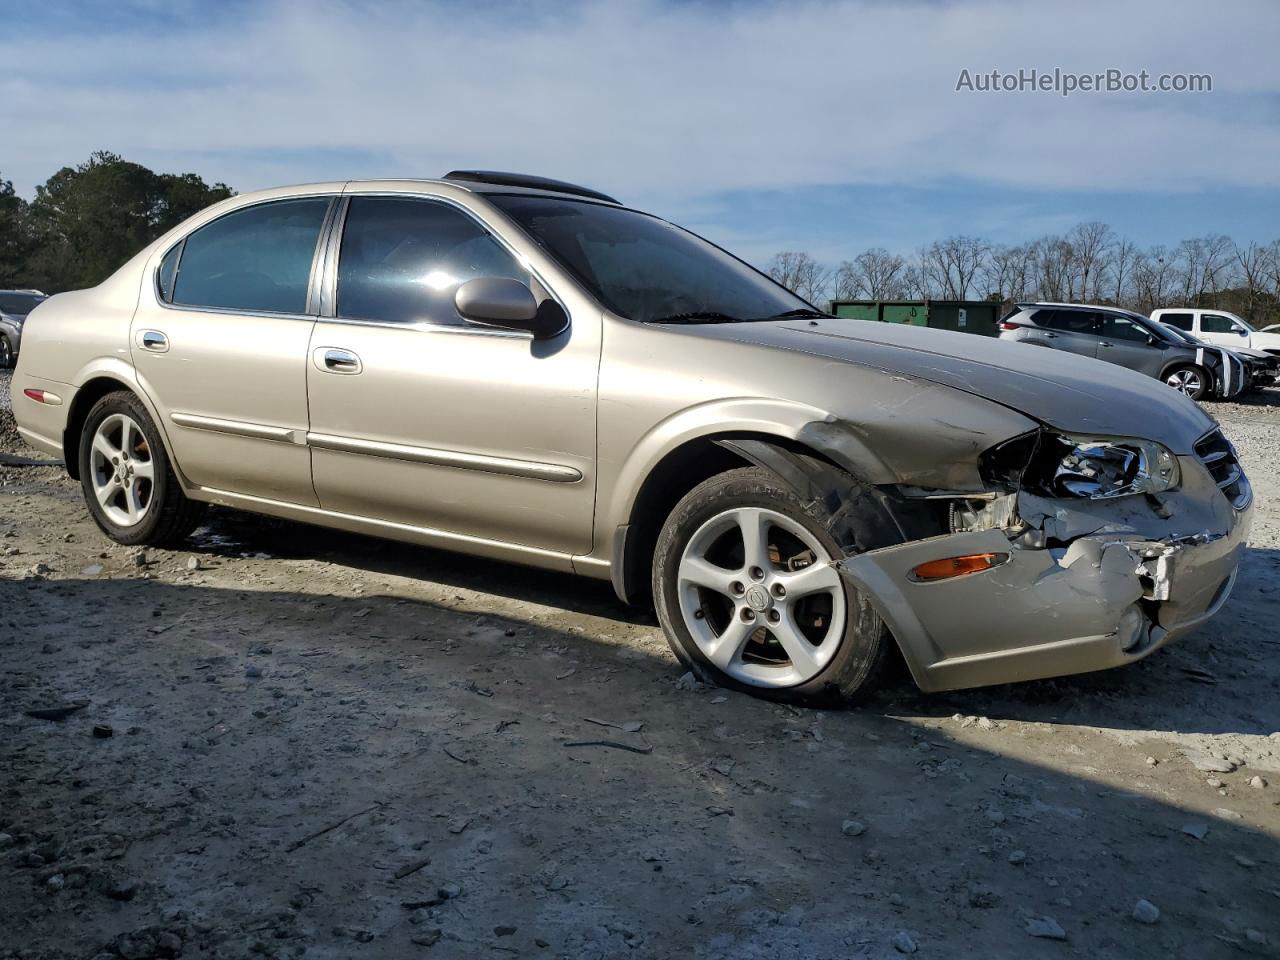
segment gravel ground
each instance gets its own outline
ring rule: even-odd
[[[1197,634],[1130,668],[1095,675],[927,697],[900,685],[855,711],[800,711],[684,682],[650,616],[621,607],[603,584],[220,511],[184,551],[126,550],[102,538],[59,467],[0,467],[0,958],[311,957],[833,958],[922,956],[962,958],[1275,956],[1280,937],[1280,639],[1277,635],[1280,512],[1274,507],[1280,446],[1280,391],[1254,403],[1213,405],[1258,487],[1259,513],[1237,591],[1221,615]],[[32,456],[0,411],[0,451]],[[35,719],[25,711],[70,703],[79,707],[62,721]]]

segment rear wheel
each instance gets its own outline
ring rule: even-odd
[[[1202,400],[1209,391],[1209,378],[1207,374],[1202,368],[1189,364],[1175,367],[1165,373],[1166,384],[1194,400]]]
[[[92,408],[82,430],[79,454],[80,479],[89,511],[99,526],[113,541],[129,545],[168,545],[179,541],[197,527],[204,514],[204,505],[188,499],[181,490],[153,420],[136,396],[124,390],[103,396]]]
[[[886,663],[893,640],[867,600],[835,567],[844,553],[829,533],[821,507],[805,503],[772,473],[756,467],[727,471],[700,484],[677,504],[661,531],[655,553],[653,583],[657,611],[671,647],[681,662],[704,681],[784,701],[824,704],[848,701],[873,685]]]
[[[7,335],[0,334],[0,369],[8,369],[14,366],[16,357],[12,346]]]

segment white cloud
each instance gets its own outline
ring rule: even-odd
[[[0,121],[5,132],[0,171],[26,193],[58,167],[105,147],[157,168],[196,171],[244,190],[283,182],[379,175],[437,175],[456,165],[525,170],[584,181],[640,202],[668,202],[713,191],[827,184],[918,184],[960,179],[1039,189],[1181,190],[1207,186],[1278,186],[1280,131],[1272,120],[1280,83],[1271,61],[1280,12],[1273,0],[1226,4],[1126,2],[1023,3],[1001,0],[947,3],[851,3],[599,3],[531,13],[524,7],[388,4],[372,10],[335,2],[269,3],[177,29],[114,26],[111,18],[74,32],[7,33],[0,41]],[[958,71],[1024,68],[1085,72],[1108,68],[1213,74],[1213,93],[1134,96],[954,93]]]

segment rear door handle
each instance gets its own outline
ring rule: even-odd
[[[1049,339],[1053,339],[1057,338],[1058,334],[1051,332],[1046,332],[1042,334],[1044,337]]]
[[[144,330],[139,333],[137,340],[139,346],[149,351],[159,353],[167,352],[169,346],[167,336],[158,330]]]
[[[362,370],[362,364],[358,355],[351,351],[345,349],[332,347],[318,347],[313,354],[314,363],[320,369],[326,372],[338,374],[351,375],[359,374]]]

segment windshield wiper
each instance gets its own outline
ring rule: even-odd
[[[833,315],[819,311],[807,308],[801,308],[773,315],[765,319],[813,318],[833,318]]]
[[[654,318],[647,322],[654,323],[727,323],[744,322],[744,318],[733,316],[717,311],[691,311],[689,312]]]

